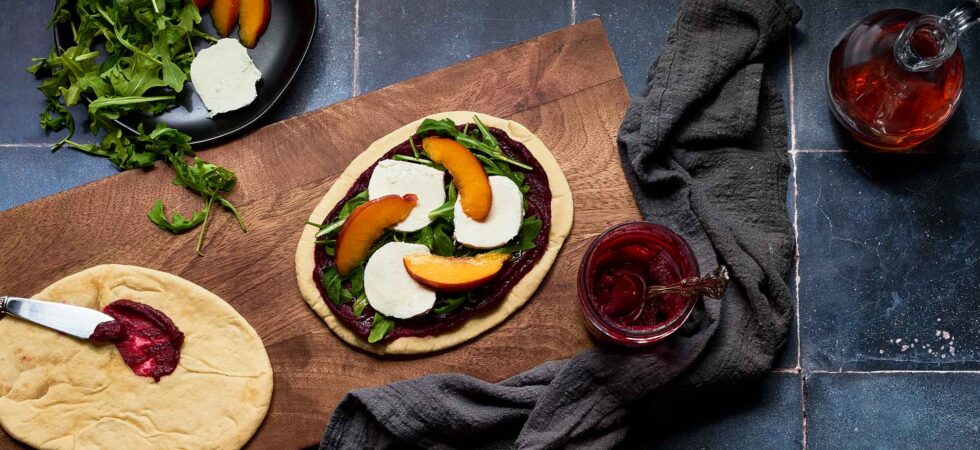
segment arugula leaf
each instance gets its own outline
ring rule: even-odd
[[[341,229],[346,219],[354,209],[368,201],[368,192],[366,190],[357,194],[345,203],[338,215],[338,219],[331,223],[322,225],[308,222],[308,224],[316,226],[321,229],[314,236],[318,237],[330,236]],[[328,253],[332,252],[332,248],[328,248]]]
[[[352,306],[352,310],[356,316],[361,316],[368,303],[366,296],[362,294],[357,297]]]
[[[432,227],[433,233],[433,240],[431,250],[434,254],[441,256],[453,256],[456,247],[453,240],[444,230],[444,225],[440,223],[435,225]]]
[[[247,231],[237,208],[224,197],[234,187],[235,175],[227,169],[198,160],[191,166],[182,157],[195,155],[189,144],[190,137],[163,124],[147,134],[140,125],[134,136],[113,121],[132,113],[157,114],[177,105],[176,94],[181,92],[189,76],[190,65],[195,55],[193,46],[196,39],[216,41],[215,37],[194,28],[202,19],[195,4],[188,0],[130,0],[110,2],[99,0],[59,0],[48,26],[58,23],[71,23],[75,45],[60,52],[53,48],[46,57],[34,58],[27,70],[43,82],[36,88],[45,96],[46,106],[39,116],[40,127],[48,132],[66,130],[66,135],[52,146],[53,151],[65,146],[93,155],[107,158],[121,170],[152,167],[155,161],[162,160],[171,165],[176,173],[175,184],[186,187],[201,196],[206,206],[189,219],[177,214],[168,220],[161,204],[152,208],[147,217],[160,228],[173,232],[184,232],[196,226],[202,227],[196,250],[200,254],[211,206],[216,202],[234,215],[241,229]],[[90,100],[87,110],[89,127],[94,135],[103,135],[98,143],[83,144],[72,141],[75,131],[75,119],[69,109],[84,99]]]
[[[205,218],[203,211],[195,211],[191,219],[187,219],[178,213],[174,213],[171,220],[167,218],[162,200],[158,199],[148,214],[149,219],[160,228],[176,234],[186,232],[200,224]]]
[[[445,168],[441,165],[434,162],[428,159],[420,157],[416,157],[398,154],[392,156],[393,160],[409,162],[423,165],[434,168],[440,170],[445,171]]]
[[[360,265],[352,271],[350,275],[351,285],[351,292],[354,297],[359,297],[365,295],[364,288],[364,273],[365,267],[364,265]]]
[[[420,158],[420,154],[414,143],[414,135],[409,138],[410,149],[411,147],[413,154],[414,158]]]
[[[468,301],[469,295],[467,294],[440,299],[437,305],[433,310],[436,314],[447,314],[453,312]]]
[[[453,223],[454,213],[454,208],[458,195],[454,183],[450,182],[448,188],[447,200],[440,206],[432,210],[429,214],[429,218],[432,220],[443,220],[449,223]]]
[[[369,343],[375,343],[384,339],[387,335],[395,326],[395,322],[379,313],[375,313],[369,335],[368,340]]]
[[[471,135],[457,129],[455,124],[449,117],[440,120],[428,119],[423,120],[415,134],[431,132],[452,137],[459,143],[468,149],[478,151],[492,158],[525,170],[534,170],[530,166],[505,155],[498,142],[480,120],[477,115],[473,117],[478,126],[474,133],[478,132],[482,135],[480,140]]]
[[[415,237],[414,242],[426,246],[431,252],[434,244],[434,232],[433,227],[434,226],[430,225],[425,227],[418,231]]]
[[[217,200],[219,204],[234,215],[243,232],[247,232],[244,222],[234,205],[223,196],[234,187],[238,179],[234,173],[220,166],[215,165],[195,157],[193,165],[189,165],[183,156],[169,154],[169,160],[177,175],[172,184],[182,186],[198,194],[207,200],[203,212],[204,216],[200,233],[197,242],[196,250],[199,255],[203,255],[202,250],[203,242],[212,205]]]
[[[340,212],[338,216],[339,219],[344,219],[349,216],[351,212],[355,209],[368,201],[369,199],[368,191],[364,190],[353,197],[345,203]]]
[[[535,216],[529,216],[523,220],[518,234],[511,243],[506,246],[492,250],[492,252],[499,253],[511,254],[536,248],[535,240],[542,230],[543,224],[541,220]]]
[[[329,298],[335,305],[339,306],[353,299],[349,290],[343,288],[342,279],[336,269],[331,267],[324,270],[321,276],[321,281],[326,291]]]

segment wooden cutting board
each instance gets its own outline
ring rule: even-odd
[[[350,390],[438,372],[459,372],[496,382],[548,360],[567,357],[592,345],[577,306],[576,273],[583,251],[592,238],[611,225],[639,218],[616,153],[616,133],[629,99],[614,56],[599,19],[594,19],[261,129],[202,154],[207,159],[233,169],[240,179],[232,198],[243,213],[250,230],[242,234],[228,213],[217,214],[208,234],[205,257],[194,256],[195,232],[176,236],[158,230],[145,216],[154,199],[162,197],[172,211],[190,212],[200,206],[199,199],[171,184],[171,170],[160,166],[146,173],[135,171],[123,173],[0,213],[0,293],[30,296],[57,279],[101,263],[131,264],[170,272],[197,283],[230,302],[261,334],[275,371],[275,393],[269,414],[249,448],[290,449],[317,444],[335,404]],[[534,132],[554,152],[571,185],[575,207],[574,227],[552,270],[532,300],[503,324],[467,344],[435,354],[412,358],[380,358],[352,349],[334,336],[301,298],[295,280],[293,257],[303,223],[332,182],[361,150],[378,138],[425,115],[448,110],[472,110],[518,121]],[[0,449],[18,446],[8,436],[2,435]]]

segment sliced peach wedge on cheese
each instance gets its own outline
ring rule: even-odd
[[[269,23],[271,15],[271,0],[241,0],[241,5],[239,17],[239,39],[244,46],[250,48],[254,48],[258,40],[265,31]]]
[[[503,253],[485,253],[471,257],[450,257],[426,254],[417,254],[407,255],[403,259],[406,270],[418,282],[436,290],[449,293],[456,293],[468,291],[480,286],[492,280],[511,256]]]
[[[423,139],[423,149],[432,161],[442,165],[448,170],[459,193],[462,210],[469,217],[477,221],[483,221],[489,213],[492,201],[492,193],[488,178],[483,166],[473,153],[454,140],[440,137],[428,137]]]
[[[239,19],[239,12],[241,4],[241,0],[213,0],[210,9],[213,24],[216,30],[221,37],[227,37]]]
[[[335,245],[335,258],[337,271],[344,278],[365,259],[374,243],[382,236],[385,230],[403,221],[417,205],[417,197],[411,193],[403,196],[391,195],[385,196],[369,201],[354,209],[346,219],[337,237]]]

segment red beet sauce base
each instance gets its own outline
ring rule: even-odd
[[[98,325],[91,336],[91,340],[101,342],[111,342],[117,347],[124,362],[139,376],[152,377],[157,382],[163,377],[174,372],[179,362],[184,335],[166,314],[147,305],[129,300],[117,300],[103,308],[103,312],[116,320],[112,322],[106,322]]]
[[[551,193],[546,174],[538,162],[524,145],[512,139],[500,129],[488,128],[498,141],[505,154],[534,168],[529,172],[514,168],[525,175],[525,184],[531,188],[525,196],[527,203],[526,217],[537,216],[544,225],[535,240],[536,248],[521,253],[507,262],[492,281],[472,291],[477,301],[465,304],[451,313],[439,314],[432,311],[411,319],[398,320],[395,326],[382,342],[388,342],[401,337],[437,335],[458,326],[474,315],[491,308],[503,301],[511,290],[540,259],[547,247],[551,218]],[[334,257],[327,254],[323,246],[317,245],[314,252],[315,266],[312,276],[322,298],[338,320],[359,336],[366,339],[369,335],[375,311],[368,305],[361,316],[354,315],[352,301],[338,306],[329,301],[320,276],[325,268],[335,267]],[[353,197],[366,189],[377,162],[365,171],[326,217],[323,224],[331,223],[336,220],[344,204]],[[407,139],[377,160],[389,159],[396,154],[414,155]],[[413,135],[417,148],[423,138],[434,133]],[[463,125],[458,125],[458,129],[463,130]]]

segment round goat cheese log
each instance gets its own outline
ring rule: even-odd
[[[436,299],[436,293],[421,284],[411,277],[404,265],[403,258],[408,255],[419,254],[430,254],[428,248],[423,245],[400,242],[390,242],[377,250],[369,259],[364,272],[364,288],[369,305],[378,312],[389,318],[404,319],[416,316],[426,312],[434,306]]]
[[[490,249],[502,246],[518,235],[523,219],[523,197],[518,186],[509,178],[501,176],[490,176],[489,180],[492,196],[492,202],[489,214],[483,221],[477,221],[464,214],[459,197],[454,207],[455,240],[461,244],[474,249]]]
[[[194,88],[209,112],[209,117],[239,109],[252,103],[257,96],[256,82],[261,79],[261,73],[253,63],[246,50],[237,39],[225,38],[219,40],[211,47],[201,50],[191,63],[190,74]]]
[[[383,160],[378,163],[373,172],[368,185],[368,195],[371,200],[388,195],[396,195],[415,194],[418,200],[415,207],[406,219],[393,227],[394,231],[411,232],[420,230],[430,223],[429,213],[446,202],[446,194],[444,180],[445,176],[444,172],[421,164],[392,160]]]

